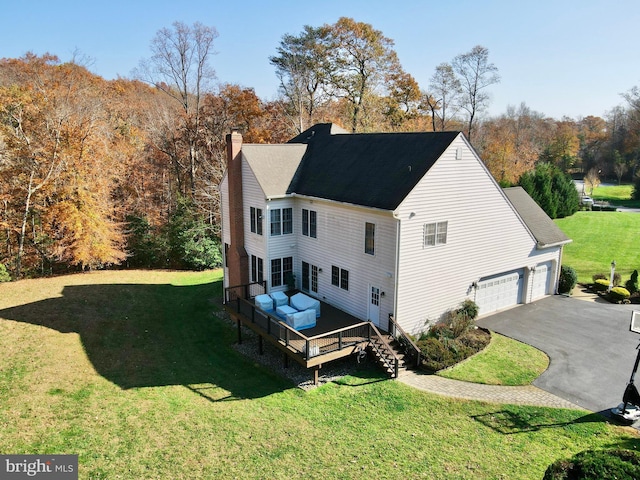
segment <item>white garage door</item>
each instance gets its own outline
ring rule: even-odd
[[[522,302],[523,275],[523,270],[518,270],[482,279],[478,282],[478,286],[476,290],[476,297],[475,301],[479,308],[479,314],[483,315],[516,305]]]
[[[531,273],[533,274],[532,293],[531,297],[533,301],[534,300],[542,297],[548,294],[551,274],[551,266],[550,261],[536,266],[535,270]]]

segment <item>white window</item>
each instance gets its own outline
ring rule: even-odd
[[[250,207],[250,222],[251,232],[255,233],[261,236],[263,232],[262,223],[262,209],[257,208],[253,207]]]
[[[271,236],[277,236],[283,234],[289,234],[293,233],[293,212],[292,208],[284,208],[282,209],[274,209],[270,211],[270,232]]]
[[[447,236],[448,222],[446,221],[444,222],[430,223],[424,225],[423,234],[423,247],[433,246],[442,244],[446,244],[447,240]]]
[[[317,238],[317,212],[312,210],[302,209],[302,234],[313,238]]]
[[[375,224],[367,222],[365,224],[365,254],[375,255]]]

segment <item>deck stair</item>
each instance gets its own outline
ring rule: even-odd
[[[383,369],[390,378],[397,378],[401,373],[407,369],[404,359],[405,355],[401,350],[400,346],[392,336],[381,333],[372,337],[368,347],[370,353],[376,361]]]

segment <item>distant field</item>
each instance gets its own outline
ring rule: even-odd
[[[599,186],[594,189],[592,196],[593,199],[597,201],[605,201],[614,205],[637,208],[640,208],[640,201],[631,199],[633,188],[633,184],[623,184],[621,185],[613,185]]]
[[[640,270],[640,213],[618,212],[592,212],[580,211],[570,217],[555,220],[556,224],[574,241],[564,247],[563,264],[571,266],[576,270],[579,282],[591,282],[593,273],[604,273],[609,275],[611,261],[615,260],[617,265],[616,271],[621,274],[623,282],[627,280],[634,269]]]

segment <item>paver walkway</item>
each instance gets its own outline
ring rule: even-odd
[[[584,408],[531,385],[523,386],[502,386],[478,384],[449,379],[433,375],[412,371],[404,371],[397,380],[418,389],[445,396],[464,399],[500,403],[550,407],[584,410]]]
[[[413,371],[404,371],[397,380],[415,388],[437,394],[450,397],[496,403],[501,403],[584,410],[584,408],[532,385],[522,386],[501,386],[470,383],[422,373]],[[601,301],[598,296],[577,285],[572,293],[572,297],[588,301]]]

